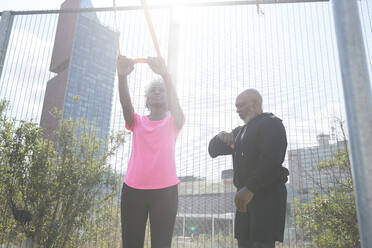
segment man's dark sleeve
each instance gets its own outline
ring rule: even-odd
[[[208,150],[209,154],[212,158],[214,158],[221,155],[232,155],[233,153],[233,149],[228,145],[220,140],[217,135],[213,138],[212,138],[209,144]],[[234,140],[241,128],[240,126],[239,126],[232,131],[234,138]]]
[[[287,171],[286,168],[282,167],[282,164],[284,160],[287,146],[286,132],[281,120],[272,118],[267,120],[261,125],[259,133],[258,144],[259,157],[257,163],[257,169],[251,172],[247,181],[246,186],[248,189],[254,193],[271,185],[279,182],[283,182],[283,169]]]
[[[213,137],[209,143],[208,151],[210,156],[213,158],[214,158],[220,155],[231,155],[233,151],[233,149],[228,145],[220,140],[217,135],[214,138]]]

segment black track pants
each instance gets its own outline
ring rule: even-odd
[[[150,219],[151,237],[151,248],[170,248],[178,205],[178,187],[177,185],[162,189],[157,189],[145,190],[132,188],[124,184],[122,189],[121,202],[121,214],[122,236],[123,248],[143,248],[144,242],[145,231],[148,215]]]

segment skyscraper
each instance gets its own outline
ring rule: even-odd
[[[116,59],[117,55],[115,37],[115,32],[101,24],[95,12],[85,12],[81,13],[60,13],[59,18],[50,67],[50,71],[58,74],[48,81],[44,101],[40,125],[45,129],[45,133],[49,138],[53,138],[53,132],[57,127],[57,121],[53,114],[54,107],[63,112],[61,117],[77,119],[82,118],[87,120],[89,124],[95,126],[99,137],[106,137],[109,133],[112,101],[116,67]],[[61,9],[69,9],[93,7],[90,0],[67,0],[61,5]]]

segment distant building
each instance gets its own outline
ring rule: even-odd
[[[190,236],[193,234],[199,234],[204,233],[210,235],[212,231],[212,236],[220,232],[227,234],[233,232],[233,220],[235,212],[234,198],[236,190],[232,183],[232,169],[222,171],[221,176],[222,181],[217,183],[207,182],[204,178],[200,178],[192,176],[185,176],[179,178],[181,182],[179,186],[179,200],[178,213],[174,233],[178,236]]]
[[[290,172],[290,182],[291,192],[288,196],[288,200],[291,201],[296,198],[302,202],[309,202],[313,197],[313,193],[317,193],[321,194],[325,190],[336,187],[331,179],[335,175],[339,177],[345,176],[339,170],[335,168],[319,172],[317,167],[319,163],[327,159],[331,159],[335,152],[346,147],[346,141],[338,141],[335,143],[330,143],[330,136],[326,134],[321,134],[317,136],[318,144],[317,146],[301,148],[288,151],[288,164]]]
[[[59,18],[50,67],[50,71],[58,74],[48,81],[44,101],[40,125],[44,128],[46,136],[53,139],[53,133],[56,129],[58,124],[53,112],[55,108],[62,112],[62,117],[77,119],[83,118],[96,128],[99,137],[105,137],[109,134],[114,83],[115,77],[117,53],[115,39],[115,32],[101,24],[94,11],[85,13],[60,13]],[[61,5],[61,9],[81,8],[92,7],[90,0],[67,0]]]

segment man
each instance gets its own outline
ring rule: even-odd
[[[237,192],[235,196],[235,204],[237,209],[235,221],[235,238],[237,238],[239,248],[275,248],[275,241],[283,242],[287,194],[285,183],[288,179],[289,172],[282,164],[284,160],[287,146],[286,133],[281,120],[270,113],[263,113],[262,108],[262,98],[259,92],[254,89],[249,89],[242,92],[236,99],[236,108],[238,114],[246,125],[235,128],[231,133],[221,132],[212,139],[209,144],[209,153],[212,158],[222,155],[232,155],[233,159],[234,179],[234,184],[237,188]]]

